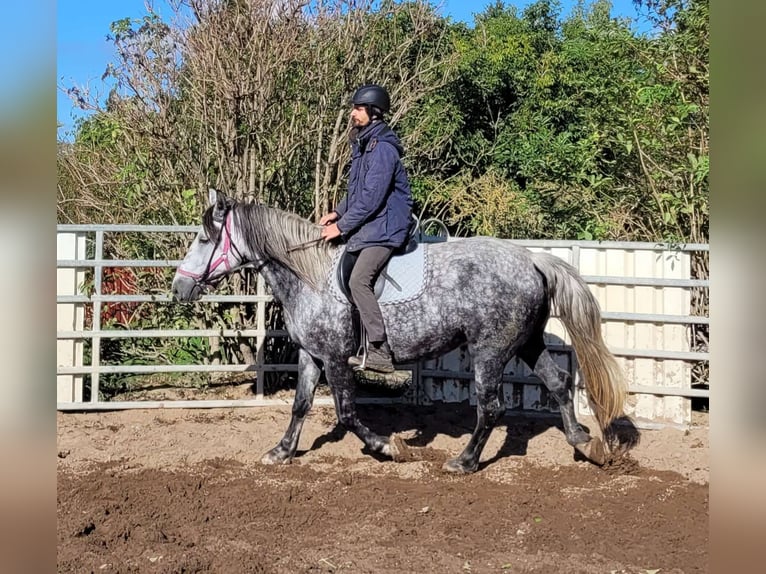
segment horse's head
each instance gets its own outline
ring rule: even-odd
[[[210,188],[209,193],[210,205],[203,215],[203,225],[191,245],[185,257],[178,268],[172,283],[172,292],[174,300],[187,302],[199,299],[206,287],[214,285],[232,270],[245,263],[242,255],[235,245],[234,237],[238,234],[232,230],[232,211],[235,201]]]

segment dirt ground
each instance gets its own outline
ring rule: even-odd
[[[289,407],[190,410],[172,409],[58,414],[58,572],[373,573],[707,573],[709,449],[707,417],[698,414],[690,430],[643,430],[638,445],[621,462],[598,468],[574,455],[555,420],[510,418],[492,434],[477,474],[455,477],[441,472],[442,462],[463,450],[475,420],[473,408],[463,404],[422,407],[361,405],[361,420],[379,434],[398,433],[412,448],[408,462],[381,461],[363,451],[360,440],[335,428],[335,414],[329,407],[315,407],[305,425],[297,457],[291,465],[273,467],[260,464],[260,456],[279,441],[290,419]]]

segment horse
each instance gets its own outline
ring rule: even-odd
[[[502,378],[507,362],[518,355],[541,380],[559,404],[566,441],[596,465],[605,464],[610,441],[591,436],[575,418],[572,375],[556,365],[544,343],[543,331],[554,306],[571,338],[585,382],[586,394],[604,438],[612,422],[622,416],[627,391],[621,369],[602,339],[599,304],[575,268],[547,252],[533,252],[508,240],[490,237],[472,237],[428,244],[430,265],[421,295],[400,304],[382,306],[389,344],[396,364],[440,356],[464,344],[474,364],[477,421],[465,449],[442,466],[449,473],[469,474],[478,470],[481,453],[492,431],[505,412]],[[353,305],[330,295],[331,265],[342,246],[320,240],[321,227],[295,214],[257,203],[243,203],[211,189],[200,229],[171,282],[173,300],[184,302],[196,301],[226,275],[246,266],[261,274],[283,309],[285,328],[298,347],[298,377],[289,425],[279,443],[261,457],[264,464],[290,463],[294,458],[303,426],[323,370],[333,397],[337,418],[342,427],[354,433],[372,453],[382,458],[401,459],[403,443],[394,437],[379,436],[357,418],[354,372],[346,360],[356,353],[359,344],[353,325]]]

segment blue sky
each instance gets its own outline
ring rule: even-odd
[[[145,0],[58,0],[57,5],[57,120],[62,126],[58,131],[59,138],[70,139],[67,135],[72,129],[73,115],[80,115],[79,110],[73,110],[69,97],[62,91],[60,87],[87,86],[104,96],[107,91],[100,79],[108,63],[113,60],[113,52],[106,38],[111,23],[124,17],[139,18],[146,14]],[[473,14],[482,12],[493,0],[434,0],[435,4],[442,6],[441,13],[458,21],[473,22]],[[643,28],[632,0],[613,0],[612,16],[631,18],[639,29]],[[155,0],[155,10],[162,16],[170,15],[171,11],[162,0]],[[568,14],[576,2],[572,0],[561,0],[564,15]],[[522,8],[529,4],[530,0],[507,0],[506,4]]]

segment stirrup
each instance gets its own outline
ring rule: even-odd
[[[362,334],[360,347],[358,348],[357,352],[354,356],[349,358],[349,364],[352,360],[356,359],[362,361],[357,365],[351,365],[354,371],[363,371],[366,369],[367,357],[367,345],[368,347],[367,333],[363,326],[361,326],[361,334]]]

